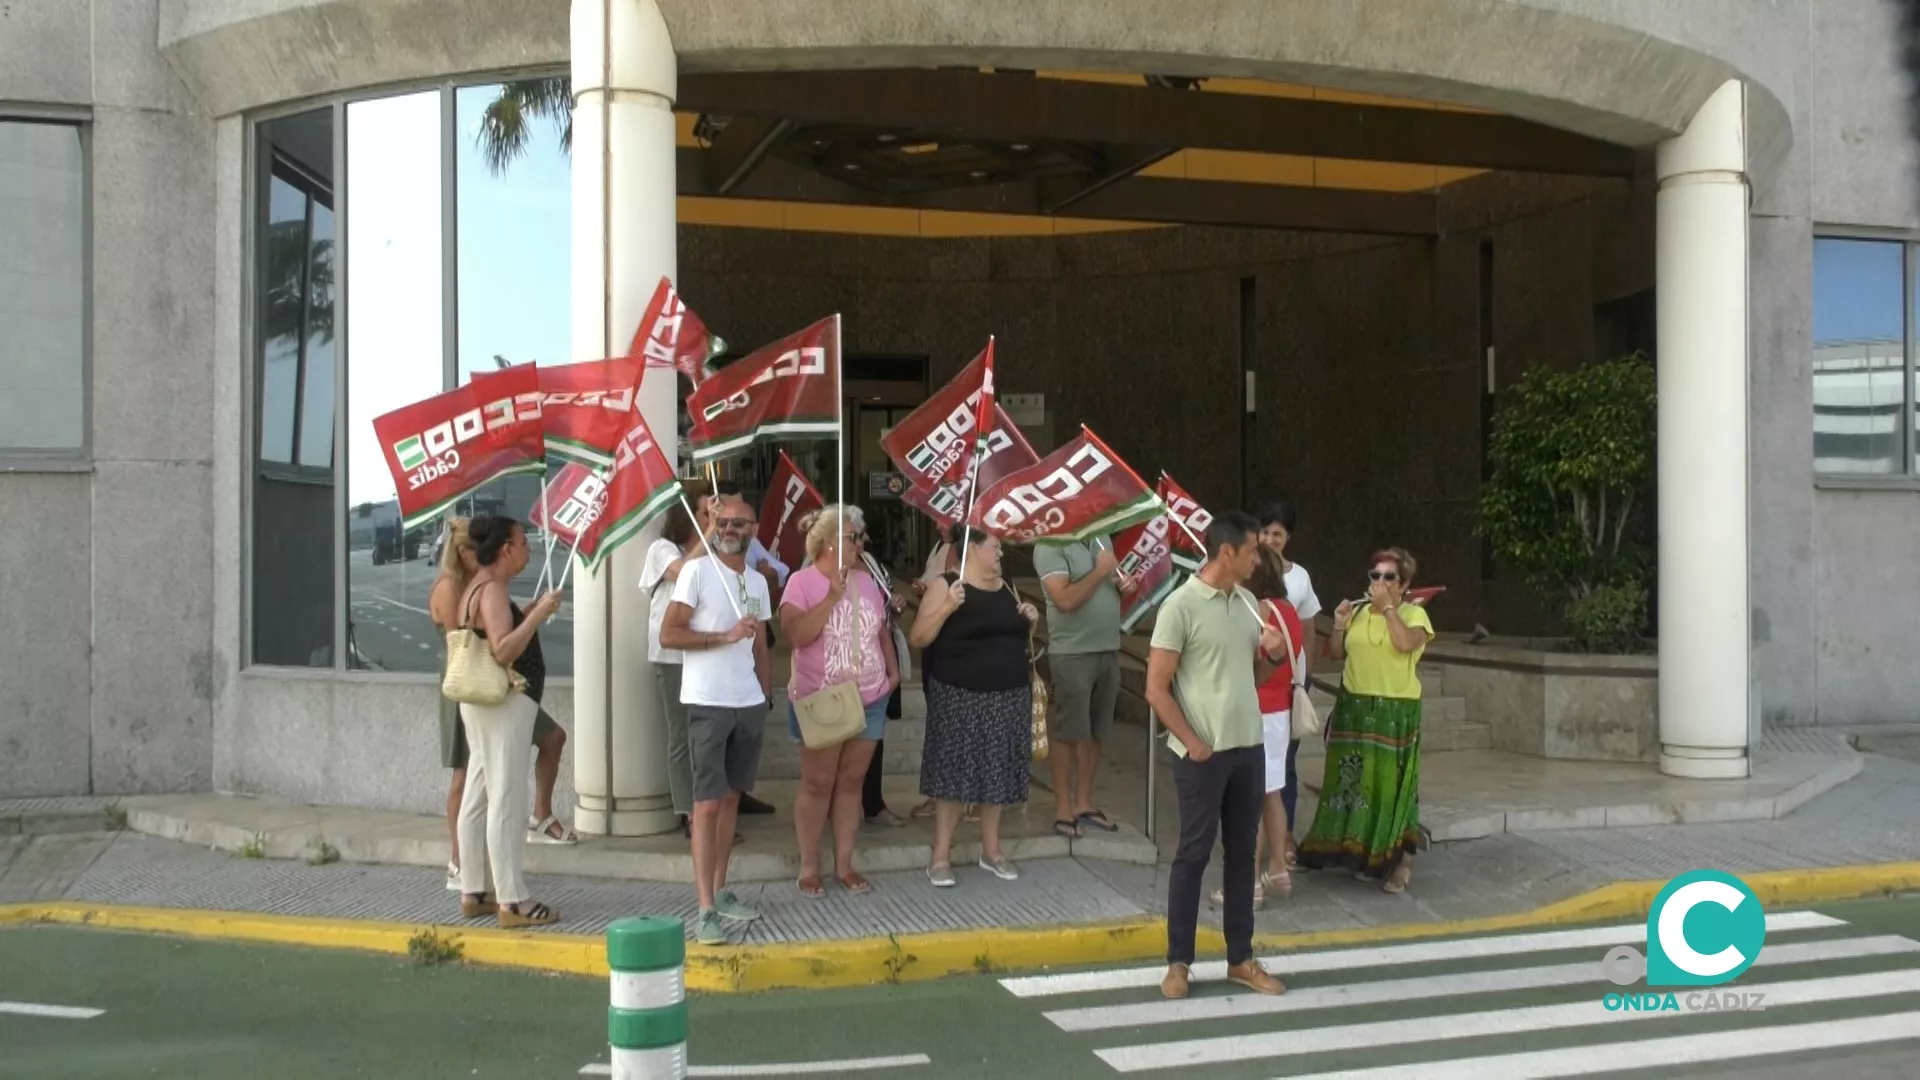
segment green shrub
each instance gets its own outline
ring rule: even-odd
[[[1498,556],[1521,571],[1529,585],[1563,615],[1577,648],[1601,653],[1638,649],[1645,622],[1651,559],[1643,535],[1645,493],[1654,479],[1656,430],[1654,369],[1644,355],[1636,354],[1567,371],[1531,370],[1513,386],[1498,416],[1489,449],[1495,475],[1482,491],[1479,532],[1491,539]]]

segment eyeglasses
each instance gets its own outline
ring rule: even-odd
[[[716,527],[724,529],[745,529],[751,527],[754,523],[751,519],[743,518],[718,518],[714,523]]]
[[[1399,577],[1398,573],[1394,571],[1381,571],[1375,570],[1369,572],[1369,580],[1379,582],[1394,582],[1398,581]]]
[[[868,534],[863,532],[843,534],[843,538],[846,542],[858,544],[864,544],[868,539]]]

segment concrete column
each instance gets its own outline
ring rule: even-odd
[[[1691,778],[1741,778],[1750,775],[1749,740],[1752,694],[1749,621],[1748,414],[1748,228],[1749,218],[1744,85],[1729,80],[1706,101],[1683,134],[1657,147],[1656,274],[1658,327],[1659,719],[1663,773]]]
[[[571,7],[572,149],[572,350],[575,360],[599,359],[625,351],[660,277],[676,273],[675,126],[671,105],[677,86],[677,63],[664,19],[653,0],[574,0]],[[577,828],[589,834],[632,836],[667,832],[676,826],[666,783],[666,737],[652,666],[647,661],[648,603],[638,584],[644,553],[659,531],[656,526],[627,542],[593,577],[574,566],[575,775]],[[677,460],[676,389],[672,372],[654,371],[643,384],[640,407],[669,461]]]

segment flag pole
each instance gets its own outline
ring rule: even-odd
[[[550,520],[543,527],[544,552],[542,573],[536,583],[536,599],[542,585],[552,579],[551,557],[553,552],[553,536]],[[548,508],[548,476],[543,472],[540,489],[540,504],[544,518]]]
[[[844,485],[846,472],[845,427],[847,422],[844,391],[844,358],[842,352],[842,323],[840,313],[835,313],[833,326],[834,340],[834,364],[836,379],[836,408],[839,414],[839,422],[836,429],[837,468],[836,473],[836,500],[841,516],[845,515]],[[835,542],[837,569],[844,572],[843,543]]]
[[[964,582],[968,552],[971,546],[971,522],[978,486],[977,480],[978,470],[984,456],[979,442],[985,438],[976,419],[975,432],[976,446],[972,449],[968,472],[968,495],[963,525],[962,550],[960,564],[960,579]],[[987,380],[991,378],[993,335],[990,334],[986,364]],[[987,385],[983,380],[983,397]]]
[[[690,520],[694,522],[695,529],[708,556],[718,564],[718,560],[705,532],[699,528],[697,515],[685,497],[684,490],[680,490],[679,495],[680,503],[689,515]],[[737,618],[745,618],[737,597],[729,589],[728,594],[729,600]],[[707,465],[712,470],[712,462]]]
[[[564,591],[567,577],[573,562],[577,557],[577,552],[579,537],[576,535],[569,549],[568,556],[558,583],[554,587],[554,591]]]

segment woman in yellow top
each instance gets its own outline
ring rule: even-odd
[[[1335,609],[1331,656],[1345,660],[1341,691],[1328,725],[1328,741],[1321,797],[1310,834],[1299,846],[1299,863],[1310,868],[1347,867],[1363,878],[1384,878],[1384,891],[1402,893],[1410,880],[1414,854],[1421,842],[1418,807],[1421,689],[1416,667],[1434,632],[1425,609],[1403,600],[1417,569],[1414,558],[1403,549],[1394,547],[1373,556],[1368,598],[1359,611],[1347,600]]]

